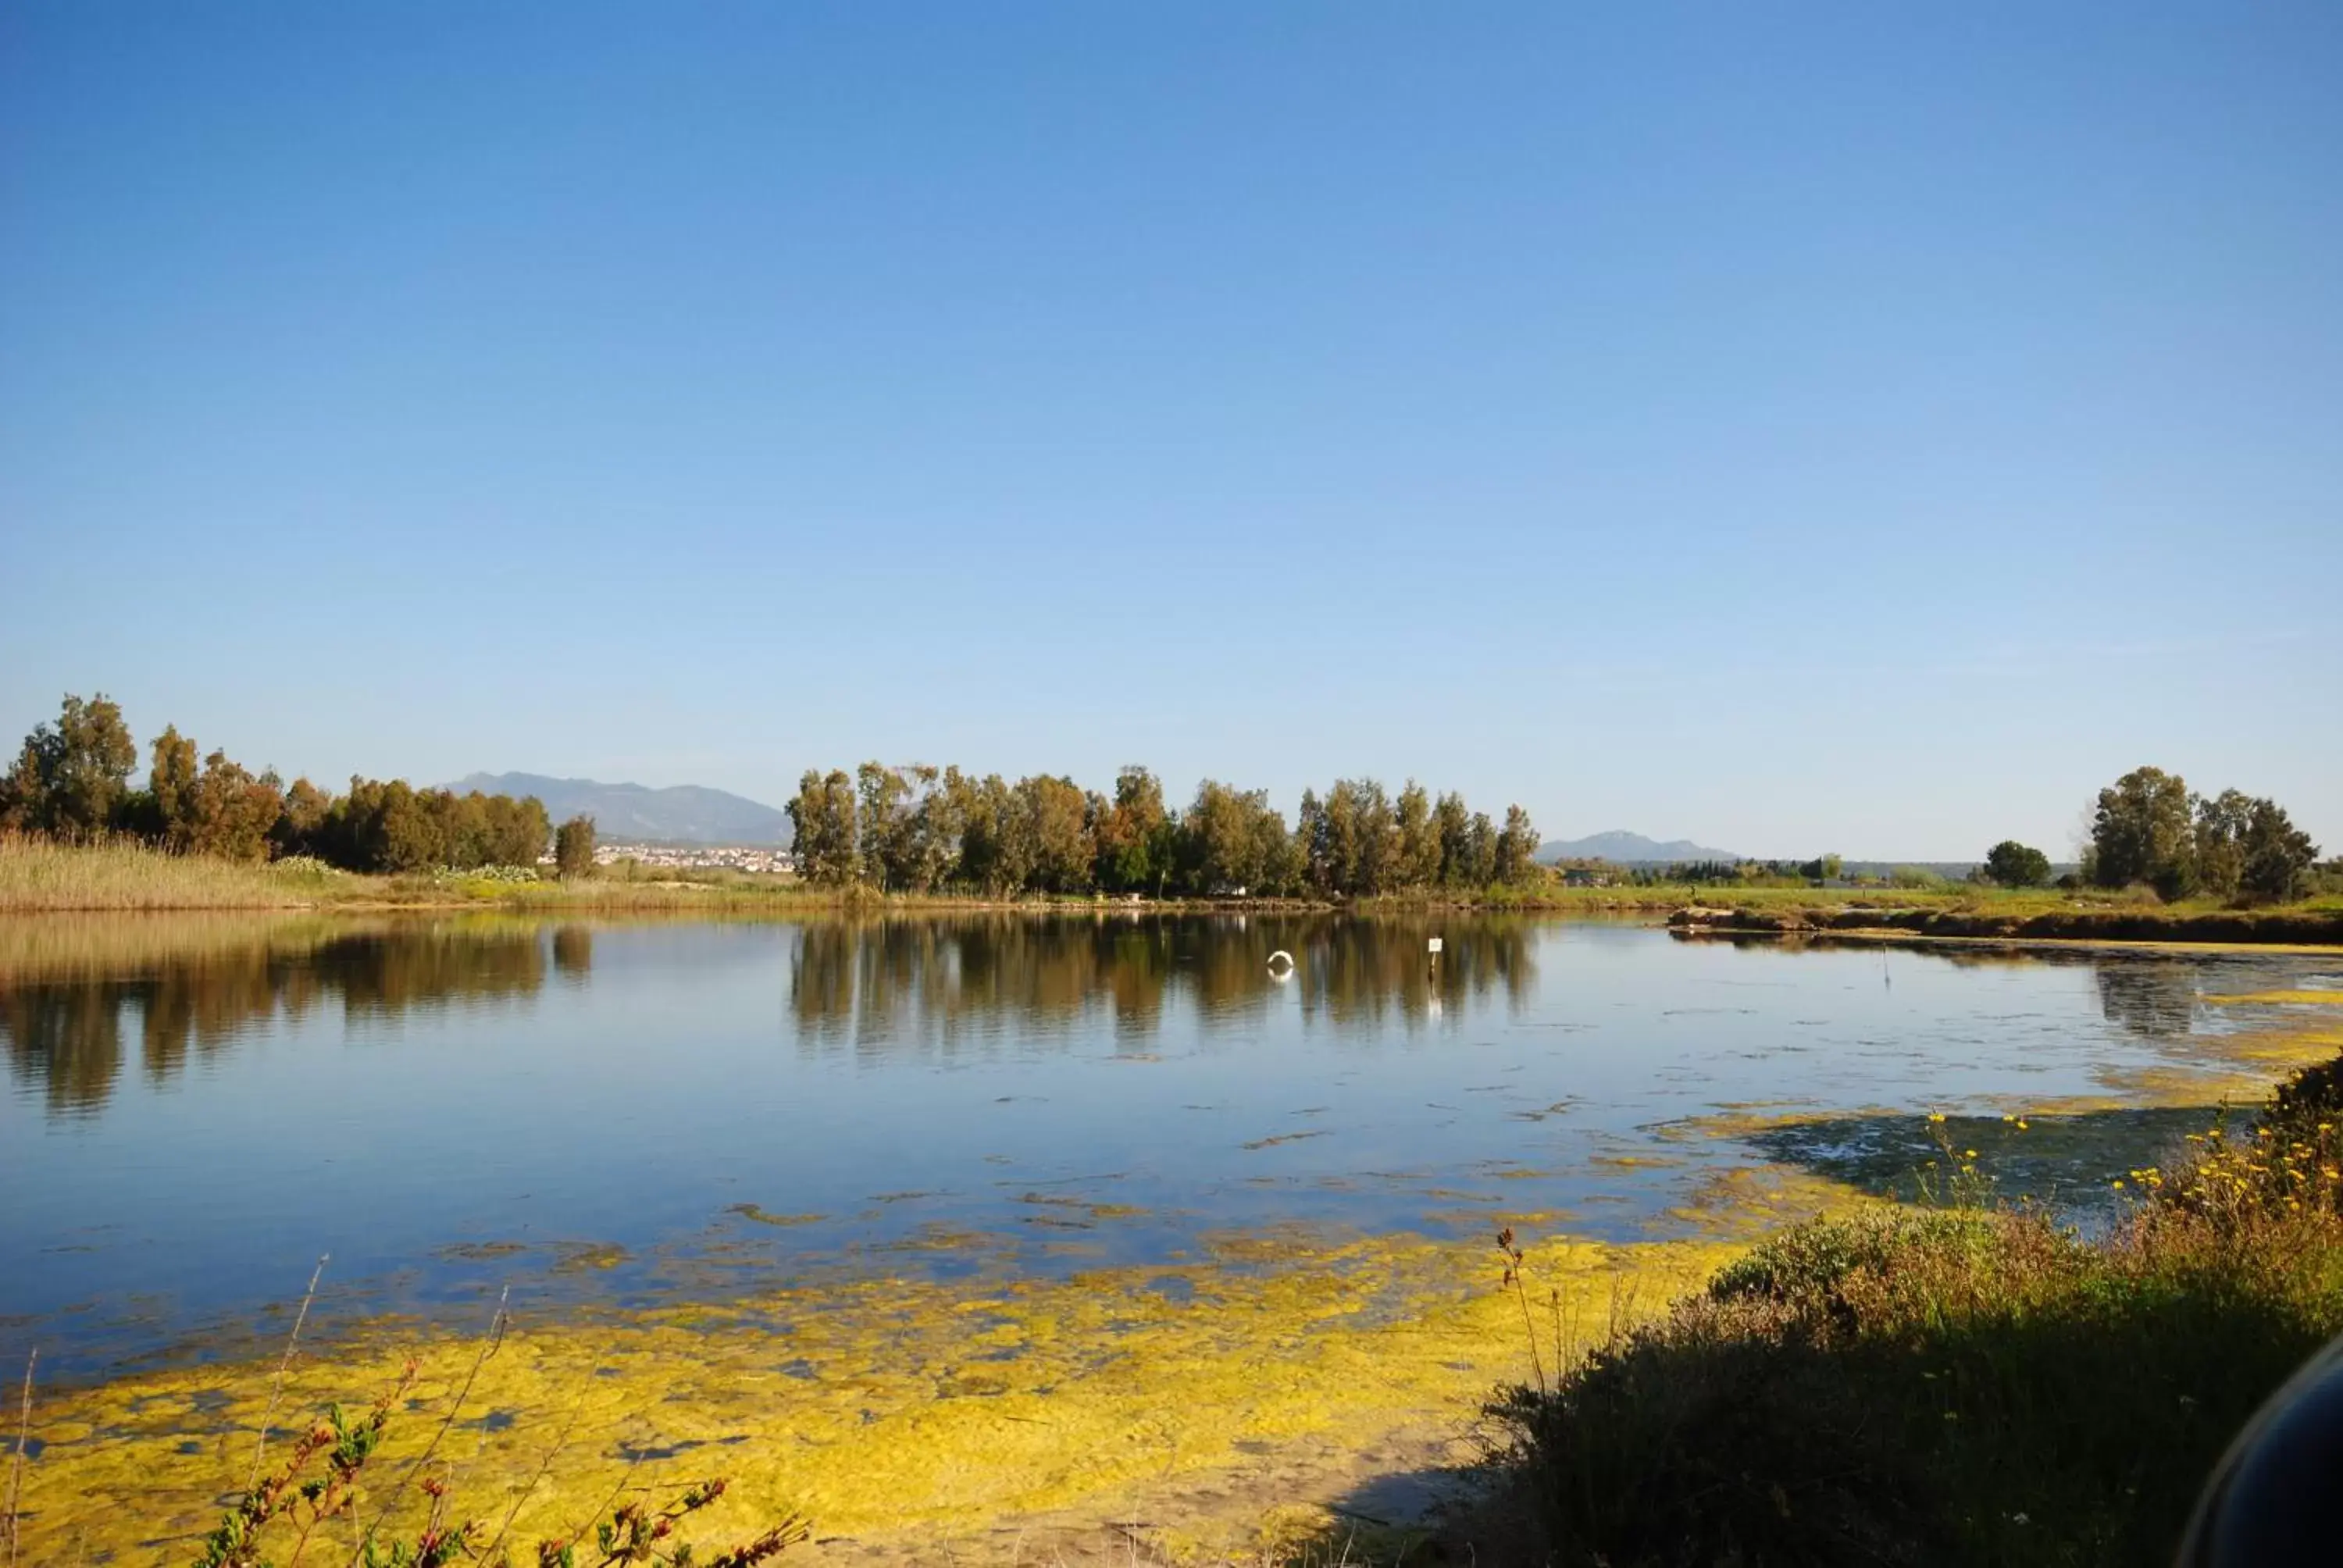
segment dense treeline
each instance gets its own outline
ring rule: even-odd
[[[2145,766],[2128,773],[2097,794],[2080,868],[2057,882],[2060,887],[2147,888],[2167,900],[2196,897],[2246,903],[2286,902],[2316,890],[2343,886],[2343,860],[2318,866],[2318,848],[2276,801],[2231,789],[2211,797],[2191,791],[2182,777]],[[1744,860],[1623,869],[1566,863],[1564,875],[1609,875],[1644,884],[1796,886],[1836,881],[1845,869],[1835,854],[1804,862]],[[2052,882],[2053,866],[2043,851],[2010,839],[1993,845],[1970,880],[2021,890]],[[1883,880],[1896,887],[1942,887],[1946,879],[1923,868],[1898,868]]]
[[[386,873],[537,863],[553,837],[545,808],[537,799],[415,788],[403,780],[352,779],[347,792],[337,797],[301,778],[286,786],[272,768],[255,774],[217,749],[203,757],[196,742],[170,726],[153,740],[146,785],[133,784],[138,750],[117,706],[102,694],[89,700],[67,695],[56,721],[37,726],[0,782],[0,828],[79,842],[126,834],[171,849],[248,862],[291,855],[309,855],[350,870]]]
[[[1833,852],[1804,861],[1747,858],[1735,860],[1715,859],[1624,866],[1610,862],[1580,860],[1560,862],[1560,869],[1636,886],[1802,887],[1836,880],[1843,875],[1843,857]]]
[[[1110,796],[1046,774],[1018,779],[867,762],[854,772],[808,770],[789,807],[801,875],[814,885],[906,892],[1368,897],[1516,885],[1552,874],[1535,864],[1536,829],[1517,804],[1497,823],[1452,792],[1434,797],[1412,779],[1394,795],[1374,779],[1337,779],[1323,794],[1305,789],[1292,824],[1258,791],[1206,779],[1183,810],[1167,805],[1160,779],[1141,766],[1122,769]],[[557,838],[540,800],[353,778],[345,795],[248,768],[168,726],[151,741],[145,785],[133,782],[140,753],[116,703],[66,695],[56,720],[35,727],[0,780],[0,829],[80,843],[120,834],[177,851],[248,862],[297,855],[372,874],[538,864]],[[2098,793],[2080,870],[2060,885],[2145,886],[2162,897],[2279,902],[2343,881],[2343,861],[2318,867],[2318,849],[2274,800],[2228,789],[2212,797],[2192,792],[2179,776],[2143,766]],[[1813,859],[1624,868],[1576,863],[1559,873],[1570,880],[1760,885],[1836,882],[1844,868],[1835,853]],[[1973,879],[2016,888],[2042,886],[2052,868],[2041,851],[2010,839],[1995,845]],[[590,819],[563,825],[558,865],[565,878],[590,872],[596,849]],[[1937,885],[1943,879],[1916,869],[1887,878],[1893,885]]]
[[[2097,794],[2080,879],[2112,889],[2145,884],[2167,900],[2193,896],[2281,901],[2301,896],[2308,882],[2319,849],[2275,801],[2229,789],[2212,798],[2191,791],[2183,778],[2149,766],[2134,769]]]
[[[1172,895],[1370,896],[1427,890],[1476,890],[1530,877],[1537,841],[1531,818],[1518,805],[1509,808],[1502,828],[1451,793],[1434,799],[1412,780],[1394,797],[1375,780],[1339,779],[1322,796],[1306,789],[1291,826],[1265,794],[1207,779],[1183,811],[1167,806],[1160,780],[1144,767],[1123,768],[1109,797],[1061,777],[976,778],[955,768],[894,768],[868,761],[854,773],[808,771],[789,807],[801,875],[813,883],[915,893],[957,889],[998,896],[1029,892]]]
[[[2343,865],[2317,866],[2318,848],[2276,801],[2231,789],[2211,797],[2190,791],[2181,776],[2142,766],[2098,793],[2090,814],[2091,829],[2078,870],[2058,880],[2061,887],[2149,888],[2166,900],[2197,896],[2239,902],[2281,902],[2302,897],[2320,879],[2335,880]],[[2006,839],[1991,847],[1976,879],[2014,889],[2040,887],[2052,881],[2052,863],[2038,849]]]

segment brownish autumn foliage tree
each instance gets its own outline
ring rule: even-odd
[[[581,815],[572,818],[561,824],[554,839],[558,874],[566,880],[589,875],[595,864],[596,824],[592,817]]]

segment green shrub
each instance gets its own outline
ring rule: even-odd
[[[1719,1272],[1709,1283],[1708,1295],[1719,1302],[1747,1299],[1826,1305],[1836,1300],[1841,1286],[1853,1275],[1886,1273],[1917,1247],[1988,1247],[1994,1237],[1994,1225],[1986,1214],[1958,1211],[1909,1212],[1880,1209],[1864,1211],[1853,1218],[1796,1226],[1772,1238]]]
[[[2198,1489],[2234,1432],[2295,1366],[2343,1328],[2343,1206],[2333,1174],[2343,1076],[2343,1060],[2295,1076],[2244,1133],[2214,1128],[2174,1170],[2135,1171],[2137,1203],[2109,1235],[2088,1242],[2039,1213],[1966,1201],[1932,1212],[1875,1209],[1797,1227],[1759,1246],[1656,1324],[1614,1340],[1544,1392],[1513,1387],[1491,1406],[1512,1442],[1513,1471],[1554,1563],[1615,1568],[1689,1568],[1717,1563],[2158,1563],[2168,1562]]]

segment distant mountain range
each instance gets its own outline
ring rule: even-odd
[[[1658,841],[1627,830],[1610,830],[1579,839],[1549,841],[1541,845],[1534,859],[1548,863],[1567,859],[1601,859],[1625,865],[1707,861],[1735,861],[1742,858],[1733,851],[1702,846],[1688,840]]]
[[[788,844],[791,839],[791,825],[783,811],[726,791],[691,785],[656,789],[638,785],[517,773],[475,773],[450,788],[538,798],[556,824],[579,814],[595,819],[598,838],[606,842],[645,841],[752,845]]]
[[[1534,859],[1549,864],[1564,860],[1598,859],[1624,865],[1660,865],[1710,861],[1734,863],[1745,858],[1734,851],[1699,845],[1688,840],[1656,841],[1627,830],[1612,830],[1579,839],[1549,841],[1541,845]],[[1962,880],[1977,866],[1976,861],[1861,860],[1845,859],[1840,872],[1843,877],[1886,877],[1913,870],[1930,871],[1949,880]],[[2053,870],[2072,870],[2071,865],[2056,865]]]

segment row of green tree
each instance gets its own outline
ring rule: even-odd
[[[1843,857],[1833,853],[1805,860],[1745,859],[1648,863],[1625,866],[1598,861],[1564,862],[1564,866],[1605,874],[1617,882],[1637,886],[1712,886],[1800,887],[1837,880],[1844,871]]]
[[[216,749],[205,757],[195,740],[169,726],[151,742],[146,784],[133,781],[139,751],[117,706],[101,693],[90,700],[67,695],[55,722],[42,724],[27,736],[13,766],[0,779],[0,828],[80,842],[119,834],[179,851],[249,862],[289,855],[309,855],[351,870],[389,873],[500,865],[534,866],[555,837],[545,809],[538,799],[415,788],[403,780],[352,779],[347,793],[337,796],[299,777],[287,788],[272,768],[255,773]],[[582,844],[584,863],[592,859],[592,825],[582,821],[564,826],[565,875]]]
[[[2078,871],[2058,879],[2059,886],[2149,887],[2166,900],[2201,896],[2228,900],[2284,901],[2303,896],[2311,885],[2319,849],[2276,801],[2229,789],[2210,797],[2190,791],[2181,777],[2147,766],[2127,774],[2098,794],[2092,815],[2092,830]],[[1810,861],[1700,862],[1636,869],[1632,876],[1638,882],[1797,884],[1837,879],[1843,872],[1840,856],[1827,855]],[[2055,867],[2043,850],[2007,839],[1993,846],[1971,879],[2013,889],[2039,888],[2052,883]],[[1945,879],[1914,867],[1897,870],[1885,879],[1896,886],[1937,885]]]
[[[2195,896],[2283,901],[2302,895],[2319,849],[2277,802],[2231,789],[2211,797],[2191,791],[2182,776],[2143,766],[2126,774],[2097,795],[2080,873],[2083,880],[2110,889],[2146,884],[2167,900]]]
[[[2310,884],[2319,849],[2276,801],[2231,789],[2212,797],[2191,791],[2181,776],[2142,766],[2099,791],[2091,813],[2091,830],[2077,872],[2059,882],[2117,889],[2145,885],[2167,900],[2199,896],[2231,900],[2283,901],[2302,896]],[[2051,881],[2052,865],[2040,849],[2006,839],[1991,849],[1980,870],[1984,879],[2009,888],[2038,887]]]
[[[1305,789],[1293,824],[1269,804],[1267,793],[1205,780],[1183,811],[1167,806],[1160,779],[1141,766],[1123,768],[1110,796],[1046,774],[1008,782],[997,774],[978,778],[955,768],[899,768],[866,761],[856,772],[808,770],[789,806],[800,875],[812,883],[918,893],[953,888],[999,896],[1023,892],[1366,896],[1430,889],[1477,889],[1530,877],[1538,839],[1527,812],[1511,806],[1501,827],[1452,792],[1434,798],[1412,780],[1394,796],[1373,779],[1339,779],[1322,795]]]

